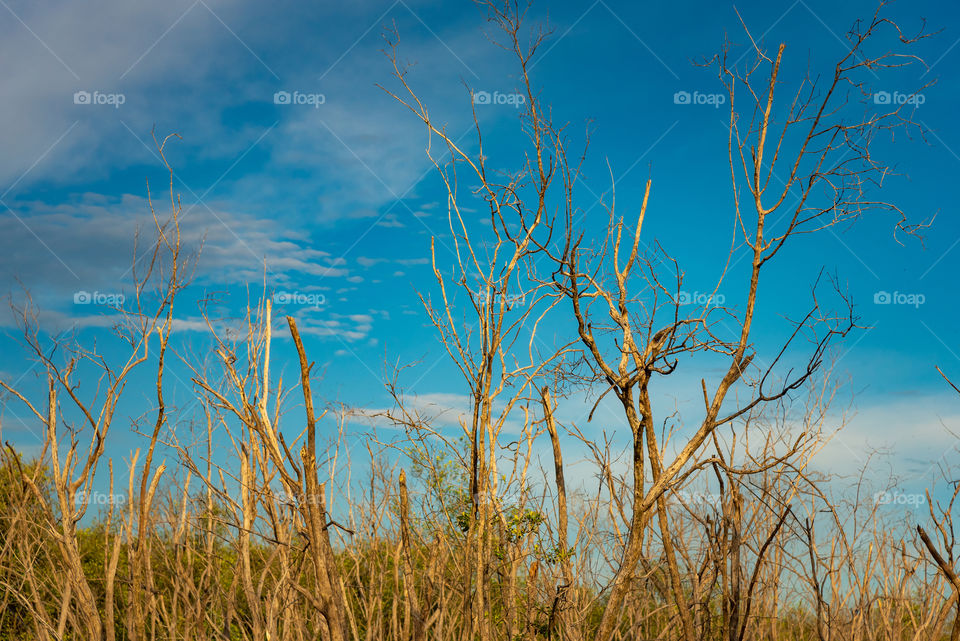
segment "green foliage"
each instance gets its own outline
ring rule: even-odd
[[[407,453],[411,462],[411,476],[423,486],[425,498],[422,513],[414,517],[420,530],[434,534],[440,529],[443,534],[466,533],[469,529],[471,519],[472,505],[469,489],[469,475],[462,456],[456,458],[444,449],[435,452],[422,443],[407,449]],[[461,453],[467,450],[468,446],[465,438],[461,437],[457,442]]]
[[[38,487],[44,495],[49,496],[51,484],[48,468],[35,461],[24,462],[20,454],[5,449],[0,456],[0,547],[11,537],[22,537],[26,528],[35,529],[46,520],[40,505],[22,479],[21,473],[35,480]],[[17,566],[25,560],[4,558],[5,563],[0,566],[0,641],[15,641],[33,639],[35,635],[29,611],[19,599],[17,591],[23,580],[22,573]],[[52,577],[53,569],[44,555],[39,554],[31,560],[35,574],[40,577]]]
[[[507,528],[507,540],[512,543],[516,543],[526,536],[535,533],[544,521],[542,514],[534,510],[528,509],[523,509],[516,506],[510,506],[505,510],[506,514]]]

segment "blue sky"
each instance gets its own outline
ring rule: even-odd
[[[344,3],[175,1],[145,2],[38,3],[1,0],[0,9],[4,150],[0,160],[0,282],[16,301],[29,289],[50,332],[74,328],[109,352],[110,310],[95,302],[130,290],[130,263],[135,228],[149,224],[146,184],[161,194],[166,180],[150,135],[181,134],[167,150],[184,204],[183,226],[188,245],[204,244],[194,284],[181,307],[183,345],[203,345],[198,299],[217,295],[227,316],[241,313],[249,288],[293,294],[280,309],[300,319],[309,351],[325,371],[317,393],[328,399],[375,407],[385,404],[384,363],[421,362],[405,385],[439,407],[460,408],[464,391],[417,302],[416,293],[433,291],[427,249],[435,236],[440,259],[450,260],[444,194],[425,153],[424,126],[376,85],[395,88],[381,33],[395,23],[404,59],[415,63],[409,79],[453,137],[473,147],[469,91],[511,95],[519,84],[513,60],[485,39],[492,28],[472,3],[406,0]],[[957,6],[923,1],[891,4],[887,12],[912,33],[925,17],[929,31],[943,30],[917,47],[928,64],[878,76],[875,89],[896,96],[933,80],[914,116],[931,132],[926,141],[902,136],[878,141],[877,149],[904,174],[888,178],[883,193],[917,221],[938,214],[924,241],[893,238],[894,219],[881,217],[799,240],[772,273],[758,343],[771,345],[785,334],[778,314],[797,312],[821,269],[834,274],[854,298],[864,329],[840,345],[838,371],[848,376],[858,415],[826,456],[827,465],[863,461],[868,446],[890,448],[897,474],[917,480],[956,442],[960,402],[934,370],[936,364],[960,380],[960,348],[954,278],[960,267],[960,225],[956,212],[960,130],[955,121],[960,65],[960,22]],[[657,3],[544,1],[531,8],[530,20],[548,20],[554,32],[535,61],[533,76],[557,122],[568,122],[575,142],[589,124],[592,137],[581,202],[588,224],[603,223],[596,199],[616,176],[618,207],[636,209],[647,177],[654,181],[644,238],[661,241],[683,265],[690,294],[711,290],[729,245],[731,204],[724,109],[708,104],[677,104],[675,94],[712,95],[722,90],[714,71],[691,64],[718,51],[726,35],[742,46],[746,41],[732,2]],[[784,76],[795,78],[809,67],[826,73],[847,47],[843,36],[856,18],[873,15],[872,2],[762,2],[753,0],[735,5],[754,36],[772,48],[786,41]],[[26,358],[8,312],[0,313],[0,376],[37,392],[37,371]],[[476,108],[491,147],[502,150],[504,167],[515,165],[518,109],[509,103]],[[3,437],[28,449],[37,439],[24,409],[9,403],[3,409]],[[682,404],[696,399],[698,374],[679,375],[665,390]],[[187,386],[170,391],[189,404]]]

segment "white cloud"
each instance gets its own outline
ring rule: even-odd
[[[158,235],[145,198],[127,195],[115,200],[96,194],[85,194],[72,202],[53,205],[40,202],[24,203],[14,209],[15,215],[0,216],[0,273],[7,280],[19,275],[27,285],[44,285],[70,292],[78,289],[119,288],[132,283],[129,274],[138,228],[141,235],[139,252],[142,256]],[[333,257],[330,251],[314,248],[315,241],[304,231],[286,229],[271,220],[198,206],[187,206],[180,218],[181,238],[186,252],[201,249],[197,282],[225,284],[263,281],[265,261],[267,283],[289,284],[297,273],[332,279],[345,278],[350,273],[344,259]],[[159,211],[161,218],[169,212]]]

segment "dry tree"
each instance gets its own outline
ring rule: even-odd
[[[713,470],[724,483],[723,529],[735,526],[743,517],[739,494],[747,481],[811,450],[820,436],[804,432],[783,452],[737,466],[715,437],[721,428],[739,429],[817,379],[831,345],[857,327],[851,301],[836,287],[841,309],[833,312],[819,280],[814,283],[810,306],[789,328],[781,346],[764,355],[755,351],[754,329],[768,283],[762,277],[793,238],[855,221],[878,209],[896,213],[895,231],[915,234],[925,223],[911,223],[898,206],[876,195],[891,168],[870,155],[876,134],[898,130],[924,134],[910,114],[911,104],[875,105],[866,75],[921,62],[910,50],[925,34],[908,35],[879,8],[870,20],[857,23],[847,35],[849,47],[824,78],[811,72],[794,80],[781,77],[786,44],[771,53],[747,31],[749,63],[741,67],[727,44],[712,61],[729,99],[728,154],[732,192],[730,221],[735,236],[713,292],[742,290],[736,306],[686,306],[681,294],[682,268],[657,244],[643,242],[643,222],[651,202],[652,181],[647,182],[639,209],[628,217],[617,209],[614,197],[604,203],[610,222],[598,238],[578,220],[583,156],[569,157],[566,129],[554,125],[530,76],[531,63],[545,36],[541,30],[524,39],[525,9],[512,2],[483,2],[489,19],[502,33],[501,47],[514,55],[525,103],[521,120],[528,144],[521,170],[503,179],[492,170],[479,125],[475,152],[464,150],[431,115],[408,83],[392,40],[389,52],[404,95],[392,94],[425,123],[431,137],[438,137],[452,159],[440,171],[446,186],[459,269],[449,281],[468,288],[467,271],[482,275],[483,285],[506,310],[507,284],[479,258],[462,215],[456,170],[464,168],[491,210],[488,231],[497,237],[493,258],[505,245],[516,259],[528,254],[534,261],[528,276],[557,309],[571,312],[580,358],[564,358],[563,377],[596,392],[598,404],[612,394],[632,437],[631,475],[623,511],[628,520],[623,549],[603,598],[603,615],[595,637],[605,640],[624,634],[624,607],[651,536],[657,539],[665,574],[659,580],[670,608],[669,625],[691,641],[703,632],[681,564],[669,498],[704,470]],[[484,338],[475,367],[470,362],[434,252],[434,267],[444,304],[431,314],[448,349],[470,382],[474,400],[474,423],[464,427],[472,446],[471,495],[480,490],[477,427],[490,424],[485,366],[500,349],[498,305],[476,306]],[[719,380],[701,379],[702,416],[688,433],[658,433],[669,417],[658,417],[654,404],[657,381],[704,359],[725,362]],[[726,572],[722,592],[724,636],[740,640],[748,634],[752,593],[758,579],[738,562],[739,534],[714,530],[706,534],[714,548],[714,570]],[[775,540],[789,515],[789,501],[773,512],[767,539]],[[483,560],[490,551],[472,537],[475,569],[484,578]],[[898,50],[872,54],[873,43],[894,36]],[[490,631],[471,606],[472,631],[487,639]],[[813,344],[797,368],[788,367],[803,339]],[[735,264],[747,260],[750,266],[735,284]],[[481,591],[469,600],[482,610]],[[559,203],[559,215],[551,215],[550,202]]]
[[[114,367],[100,351],[83,347],[73,335],[54,337],[52,348],[43,340],[29,296],[25,306],[15,310],[27,346],[46,375],[47,396],[44,404],[32,400],[3,380],[0,386],[25,405],[44,428],[43,448],[38,460],[49,466],[53,490],[48,494],[37,484],[39,467],[21,477],[42,515],[42,534],[20,541],[25,585],[21,592],[24,606],[30,609],[38,639],[60,639],[69,630],[88,638],[114,640],[117,636],[114,612],[117,580],[129,582],[130,601],[124,615],[125,637],[146,638],[148,628],[157,624],[156,612],[147,602],[155,590],[149,561],[150,535],[153,529],[151,510],[157,486],[166,469],[163,463],[154,469],[153,459],[161,433],[168,420],[164,399],[164,361],[173,329],[174,301],[191,276],[192,258],[182,251],[179,221],[182,206],[173,188],[173,173],[164,154],[170,136],[157,143],[158,153],[169,174],[170,217],[162,218],[154,209],[152,197],[149,202],[157,239],[145,252],[134,251],[132,303],[115,308],[120,318],[113,331],[129,351],[125,361]],[[155,405],[144,464],[140,469],[138,488],[134,483],[137,454],[131,462],[130,493],[124,516],[111,504],[107,518],[110,525],[122,517],[118,532],[107,529],[103,542],[107,560],[101,577],[91,577],[86,574],[78,538],[78,524],[90,507],[94,481],[106,452],[106,438],[115,420],[118,404],[134,372],[149,363],[155,367]],[[50,541],[50,547],[41,552],[58,571],[53,577],[42,577],[32,571],[29,550]],[[118,578],[118,560],[122,549],[129,550],[129,576]],[[106,597],[104,612],[100,612],[93,583],[103,584]],[[110,459],[110,497],[113,497],[113,465]],[[58,603],[54,614],[47,607],[50,599]]]

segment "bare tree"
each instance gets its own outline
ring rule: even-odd
[[[710,62],[727,90],[732,243],[712,292],[727,292],[730,304],[687,305],[682,266],[642,228],[661,208],[649,179],[636,210],[624,214],[611,187],[601,233],[580,221],[586,150],[574,156],[568,128],[554,123],[530,72],[548,33],[527,27],[527,10],[516,2],[481,2],[502,46],[518,65],[524,156],[499,163],[473,112],[473,142],[463,144],[429,113],[399,56],[397,32],[387,34],[387,52],[398,86],[386,91],[426,127],[428,155],[444,185],[450,232],[430,241],[433,293],[419,296],[450,362],[461,375],[466,407],[447,432],[450,413],[430,410],[403,383],[404,366],[386,373],[389,409],[346,408],[314,399],[315,372],[294,317],[277,324],[267,292],[231,330],[205,309],[210,342],[197,358],[183,354],[199,404],[197,413],[176,415],[166,401],[177,295],[188,282],[191,262],[181,248],[180,207],[162,142],[157,145],[170,178],[170,220],[154,215],[157,242],[135,259],[133,307],[120,311],[117,332],[130,349],[118,367],[71,336],[57,341],[58,358],[43,344],[31,305],[19,311],[26,342],[47,373],[42,403],[1,381],[0,386],[44,427],[44,451],[33,466],[5,450],[0,471],[16,480],[0,510],[0,605],[13,604],[32,638],[148,639],[211,638],[269,641],[315,639],[660,639],[937,639],[947,624],[958,639],[958,593],[950,503],[930,512],[935,532],[918,527],[919,539],[857,495],[847,504],[815,469],[836,391],[830,347],[857,327],[851,302],[831,277],[816,279],[807,311],[789,323],[777,349],[759,350],[754,330],[768,312],[769,268],[791,239],[884,210],[895,213],[895,234],[919,232],[900,209],[877,194],[890,170],[870,153],[878,132],[922,132],[904,104],[873,105],[868,76],[920,61],[908,52],[917,41],[879,11],[848,34],[849,49],[824,76],[784,77],[785,44],[770,52],[746,30],[748,64],[735,64],[728,44]],[[134,422],[146,445],[132,454],[125,480],[129,502],[107,510],[102,529],[81,528],[119,401],[134,370],[155,366],[151,409]],[[698,376],[696,417],[661,404],[661,378],[719,364],[719,376]],[[586,427],[600,406],[630,433],[623,450],[610,432]],[[353,452],[341,447],[351,420],[372,420],[371,432]],[[593,404],[585,422],[567,417],[561,406],[586,398]],[[297,363],[295,382],[276,375],[280,353]],[[873,43],[893,34],[899,48],[877,55]],[[376,431],[384,419],[403,434],[387,439]],[[89,564],[91,531],[104,562]],[[100,382],[92,399],[83,379]]]
[[[729,155],[733,197],[733,224],[742,244],[733,244],[727,266],[739,259],[739,246],[751,262],[740,309],[704,307],[691,313],[681,308],[679,270],[663,256],[642,253],[641,234],[651,187],[649,180],[641,207],[630,226],[610,201],[610,233],[595,246],[586,245],[569,214],[562,252],[551,255],[557,266],[554,286],[570,302],[593,381],[614,393],[633,436],[633,474],[632,519],[623,560],[611,589],[598,638],[613,637],[621,605],[640,557],[648,521],[655,520],[662,536],[673,597],[686,639],[697,638],[670,538],[665,492],[703,465],[696,455],[717,430],[802,387],[817,370],[830,343],[856,327],[852,309],[835,315],[822,305],[816,288],[808,314],[797,320],[780,350],[760,359],[752,347],[752,332],[760,303],[761,274],[792,237],[857,219],[869,210],[884,209],[898,213],[897,230],[916,232],[896,205],[879,199],[872,191],[891,170],[870,156],[870,144],[878,131],[917,127],[902,104],[860,114],[848,107],[851,98],[866,103],[870,93],[862,73],[919,61],[911,54],[889,53],[868,57],[864,44],[889,28],[905,48],[924,36],[907,37],[893,21],[880,15],[883,5],[866,25],[858,23],[847,37],[851,48],[837,63],[832,76],[822,83],[816,76],[802,79],[795,93],[779,100],[780,66],[787,47],[781,43],[773,57],[750,37],[755,60],[742,72],[728,63],[729,47],[713,60],[729,96]],[[657,378],[671,374],[701,351],[727,358],[726,374],[711,387],[702,380],[703,416],[694,434],[669,459],[657,437],[651,386]],[[814,347],[798,373],[787,372],[778,383],[777,368],[799,336],[808,334]],[[713,292],[733,289],[725,269]],[[666,264],[674,274],[672,284],[659,273],[658,264]],[[731,391],[745,387],[740,399],[730,402]],[[720,314],[725,317],[720,326],[710,320]]]

